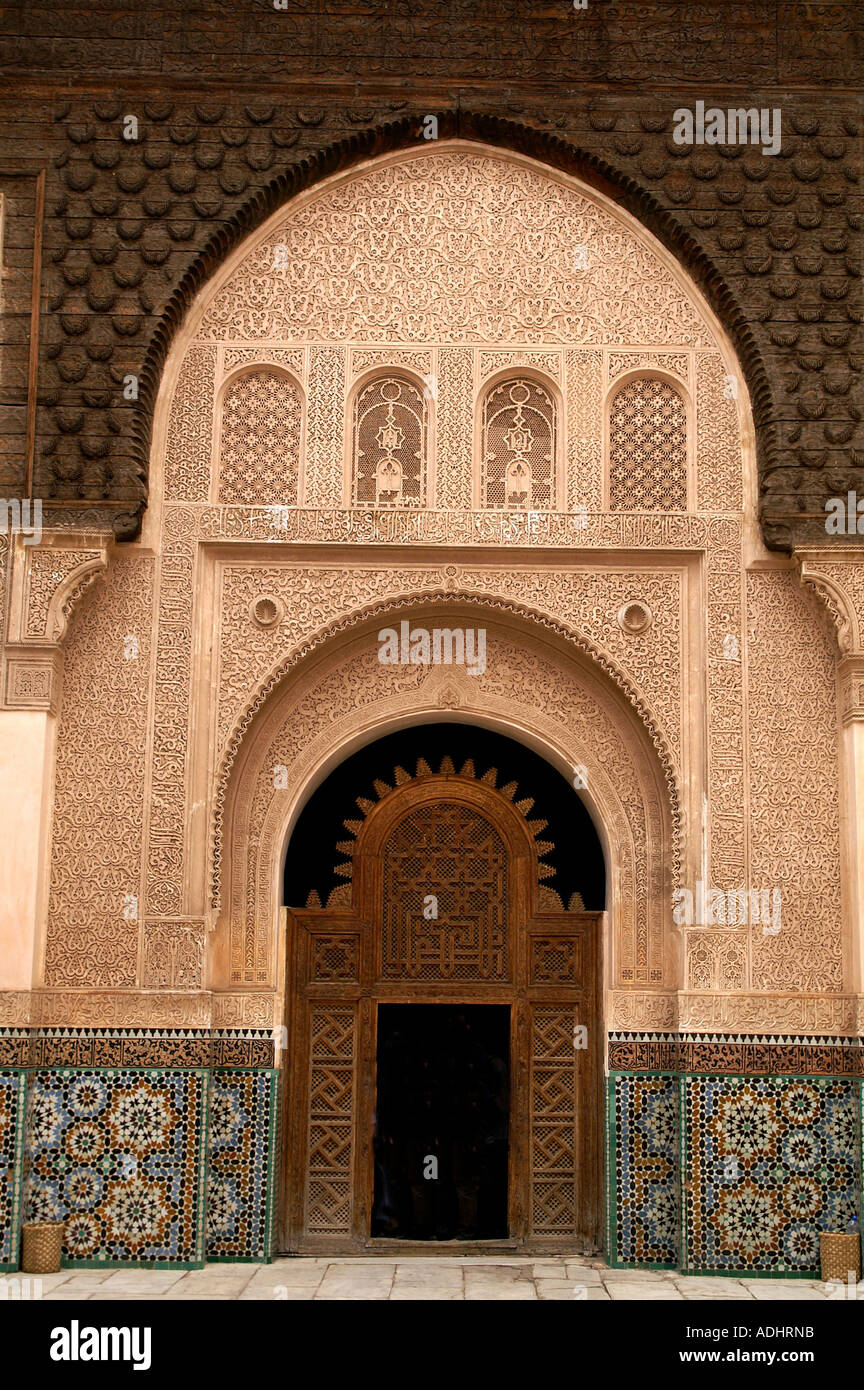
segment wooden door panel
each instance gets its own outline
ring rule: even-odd
[[[524,851],[513,841],[512,808],[499,809],[500,794],[472,782],[462,818],[452,777],[435,802],[432,778],[417,788],[401,788],[405,812],[391,861],[384,832],[365,857],[361,840],[355,853],[355,909],[289,911],[288,1082],[286,1089],[286,1223],[289,1250],[337,1252],[369,1248],[374,1181],[372,1138],[375,1112],[377,1004],[382,1003],[505,1003],[511,1008],[509,1187],[509,1243],[518,1247],[596,1248],[600,1200],[599,914],[529,914],[537,868],[530,842]],[[438,919],[422,915],[428,891],[438,898]],[[574,1047],[574,1026],[586,1027],[588,1047]]]
[[[320,1235],[349,1238],[352,1234],[354,1149],[356,1125],[357,1040],[357,1005],[349,1003],[329,1004],[315,1002],[308,1008],[308,1120],[306,1146],[306,1181],[305,1228],[310,1236]]]

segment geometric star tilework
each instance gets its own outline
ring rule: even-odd
[[[269,1261],[272,1256],[273,1184],[278,1122],[277,1100],[279,1075],[277,1071],[225,1069],[213,1072],[210,1108],[207,1209],[207,1261]]]
[[[205,1143],[209,1077],[205,1070],[104,1069],[37,1070],[33,1075],[27,1106],[27,1159],[29,1170],[25,1191],[26,1221],[65,1220],[64,1263],[95,1266],[109,1261],[165,1267],[201,1266],[204,1256]]]
[[[825,1231],[843,1231],[851,1215],[859,1216],[860,1150],[857,1082],[852,1078],[690,1076],[682,1080],[683,1168],[690,1175],[683,1213],[685,1258],[687,1272],[750,1271],[779,1275],[793,1273],[814,1277],[820,1266],[819,1233]]]
[[[669,1075],[615,1075],[609,1078],[609,1237],[608,1250],[611,1265],[647,1265],[676,1268],[678,1259],[679,1193],[678,1159],[680,1131],[678,1077]]]
[[[13,1069],[2,1069],[0,1073],[0,1272],[17,1269],[20,1215],[21,1154],[23,1143],[26,1072]]]

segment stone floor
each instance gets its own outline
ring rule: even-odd
[[[397,1259],[305,1258],[280,1259],[269,1265],[216,1264],[199,1271],[99,1270],[70,1270],[42,1277],[41,1295],[44,1300],[314,1300],[556,1300],[577,1298],[591,1300],[820,1300],[853,1297],[853,1290],[806,1280],[688,1277],[675,1272],[608,1269],[599,1259],[563,1257],[441,1257]],[[5,1297],[16,1297],[11,1281],[29,1276],[0,1276],[0,1286],[10,1281]],[[856,1297],[864,1302],[864,1283],[858,1285]]]

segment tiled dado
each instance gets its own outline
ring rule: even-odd
[[[17,1268],[21,1220],[61,1220],[65,1222],[64,1264],[98,1266],[111,1263],[166,1267],[198,1267],[206,1260],[269,1260],[272,1256],[273,1182],[277,1136],[278,1073],[272,1069],[225,1065],[217,1067],[45,1067],[0,1069],[0,1270]]]
[[[851,1215],[861,1215],[861,1119],[864,1085],[857,1077],[651,1074],[610,1074],[608,1109],[608,1248],[612,1264],[678,1267],[689,1273],[813,1276],[819,1269],[819,1233],[824,1230],[842,1230]]]
[[[860,1217],[860,1082],[844,1077],[698,1077],[681,1078],[682,1172],[687,1175],[682,1204],[682,1265],[687,1272],[813,1275],[819,1268],[821,1231],[842,1231],[851,1216]]]
[[[678,1077],[671,1075],[641,1075],[610,1075],[607,1114],[607,1254],[613,1266],[642,1265],[676,1269],[679,1258],[680,1195],[679,1186],[680,1120]]]
[[[211,1261],[267,1261],[272,1253],[273,1189],[278,1133],[278,1073],[273,1071],[226,1069],[212,1073],[208,1169],[206,1260]]]
[[[117,1262],[175,1267],[199,1267],[204,1261],[205,1178],[209,1073],[204,1069],[175,1070],[95,1068],[37,1070],[31,1076],[27,1107],[24,1211],[26,1221],[65,1221],[64,1259],[71,1264],[95,1265]]]

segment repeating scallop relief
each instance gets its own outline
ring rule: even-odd
[[[216,295],[204,317],[198,337],[251,339],[484,342],[649,343],[701,346],[713,336],[656,253],[588,197],[528,167],[473,153],[453,151],[419,155],[364,174],[296,209],[250,255]]]

